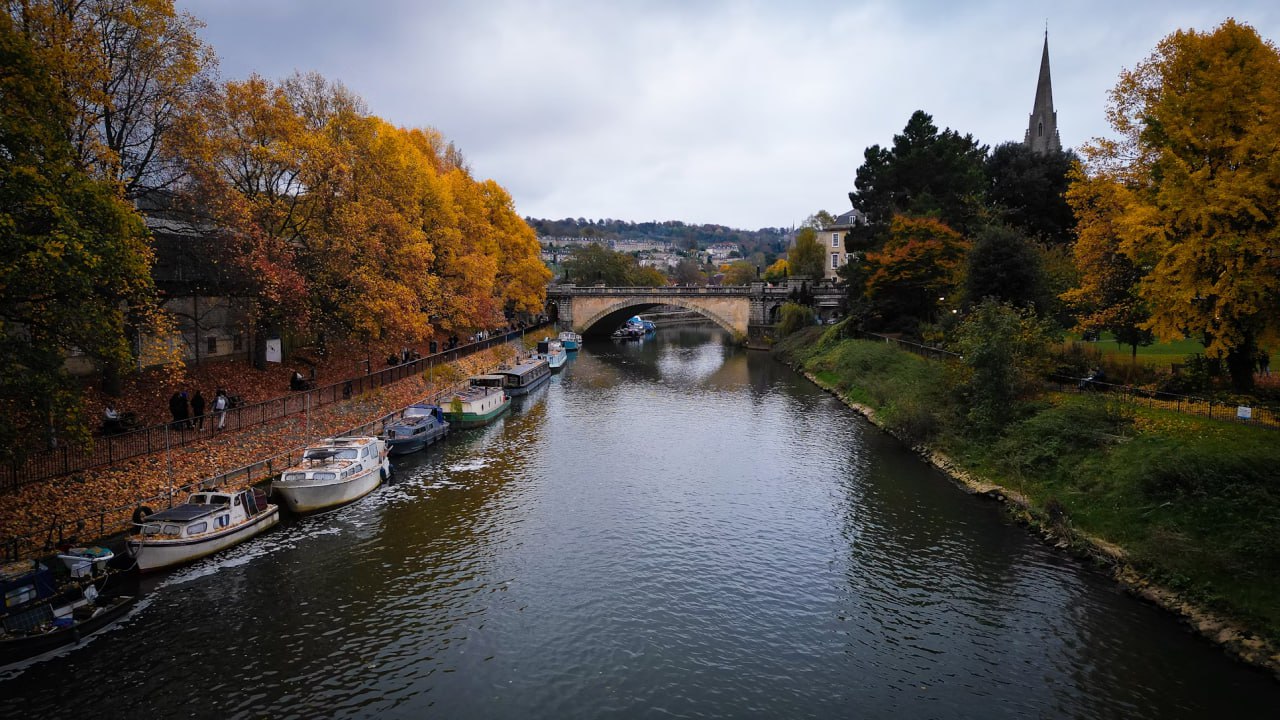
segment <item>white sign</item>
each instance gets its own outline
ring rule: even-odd
[[[1252,414],[1251,407],[1245,406],[1238,406],[1237,411],[1237,418],[1243,420],[1251,420]]]
[[[271,362],[278,363],[282,362],[281,338],[269,338],[266,342],[266,361]]]

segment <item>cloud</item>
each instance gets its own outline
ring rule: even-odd
[[[986,144],[1021,140],[1034,95],[1044,24],[1048,18],[1055,98],[1063,143],[1072,147],[1105,132],[1105,96],[1121,69],[1146,57],[1159,39],[1180,27],[1210,28],[1230,15],[1254,24],[1265,37],[1277,38],[1280,16],[1267,2],[1227,3],[1212,7],[1189,1],[1119,4],[896,2],[386,2],[337,3],[193,0],[179,5],[209,23],[206,36],[221,56],[224,77],[242,77],[253,71],[276,79],[297,70],[315,70],[364,96],[373,112],[398,125],[435,127],[461,147],[477,174],[506,185],[523,215],[685,220],[748,227],[790,225],[820,208],[842,212],[865,147],[890,142],[916,108],[930,112],[938,125],[971,133]]]

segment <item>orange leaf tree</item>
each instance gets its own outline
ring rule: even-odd
[[[960,281],[960,272],[970,245],[960,234],[937,219],[895,216],[890,223],[888,239],[880,251],[866,253],[860,260],[861,275],[866,278],[864,291],[874,323],[888,329],[914,331],[919,323],[935,321],[946,297],[955,297]]]

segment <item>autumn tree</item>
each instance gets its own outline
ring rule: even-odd
[[[790,263],[784,258],[779,258],[764,271],[763,280],[770,283],[785,281],[790,274]]]
[[[1154,335],[1145,327],[1150,315],[1145,302],[1138,294],[1138,288],[1145,272],[1120,250],[1120,232],[1114,223],[1123,213],[1127,192],[1118,182],[1102,176],[1090,178],[1077,169],[1068,196],[1079,222],[1079,235],[1072,249],[1075,263],[1079,270],[1079,284],[1062,294],[1062,298],[1075,311],[1077,328],[1083,331],[1111,331],[1119,342],[1129,345],[1135,361],[1138,347],[1151,344]]]
[[[867,299],[871,325],[914,333],[920,323],[937,321],[941,306],[958,291],[961,271],[970,245],[959,233],[936,219],[898,216],[890,223],[888,239],[880,251],[866,252],[845,275],[850,278],[860,276],[865,278],[865,284],[857,288]]]
[[[979,215],[986,182],[983,170],[986,148],[968,134],[963,135],[948,128],[940,132],[928,113],[917,110],[910,118],[902,133],[894,136],[892,147],[871,146],[865,150],[863,163],[856,171],[855,190],[848,195],[853,206],[866,215],[871,233],[884,233],[895,215],[936,216],[952,228],[968,229]]]
[[[656,268],[648,266],[639,266],[635,271],[629,282],[630,286],[641,287],[664,287],[670,284],[670,282],[666,275]]]
[[[170,186],[179,176],[179,164],[167,144],[170,131],[195,98],[209,88],[208,75],[217,64],[213,52],[197,35],[202,24],[189,14],[176,12],[173,0],[5,0],[5,10],[33,45],[52,76],[52,89],[70,110],[67,131],[78,166],[99,178],[116,184],[130,200],[149,191]]]
[[[730,264],[726,270],[722,282],[723,285],[747,285],[757,280],[756,267],[749,262],[745,261],[737,261]]]
[[[813,279],[821,279],[824,274],[826,251],[818,241],[815,228],[807,226],[802,228],[797,232],[795,243],[790,250],[787,258],[790,269],[792,275],[801,276]]]
[[[41,53],[35,52],[7,14],[0,15],[0,179],[0,353],[0,455],[12,461],[32,448],[31,437],[45,437],[57,441],[50,428],[61,427],[62,440],[87,440],[90,420],[82,416],[77,385],[63,370],[66,351],[75,348],[100,361],[126,365],[132,352],[125,326],[130,317],[140,323],[156,316],[151,271],[152,256],[143,223],[110,183],[93,178],[83,170],[66,131],[76,123],[74,111],[63,99]]]
[[[1280,206],[1280,155],[1276,151],[1276,138],[1280,136],[1280,52],[1248,25],[1229,20],[1210,32],[1178,31],[1161,41],[1151,56],[1123,74],[1110,95],[1108,116],[1118,138],[1097,140],[1083,150],[1092,175],[1122,185],[1117,213],[1102,219],[1116,228],[1119,252],[1146,271],[1137,287],[1152,316],[1145,326],[1167,340],[1187,335],[1202,338],[1208,355],[1225,359],[1236,389],[1248,389],[1252,383],[1252,360],[1259,344],[1273,344],[1280,330],[1280,252],[1280,230],[1274,209]]]

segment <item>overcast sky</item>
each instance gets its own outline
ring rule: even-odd
[[[1063,145],[1074,147],[1106,133],[1105,99],[1120,71],[1147,57],[1160,39],[1179,28],[1211,29],[1230,16],[1254,26],[1267,40],[1280,40],[1280,1],[1220,2],[1169,0],[975,2],[937,1],[756,2],[655,0],[650,2],[531,0],[178,0],[178,7],[206,22],[204,37],[217,51],[222,79],[241,79],[254,72],[275,80],[297,71],[316,71],[362,95],[373,113],[397,125],[436,128],[461,148],[478,178],[493,178],[510,191],[521,215],[715,223],[746,229],[797,224],[818,209],[843,212],[866,146],[889,145],[916,108],[930,113],[937,125],[972,134],[986,145],[1023,139],[1033,99],[1047,20],[1054,95]]]

